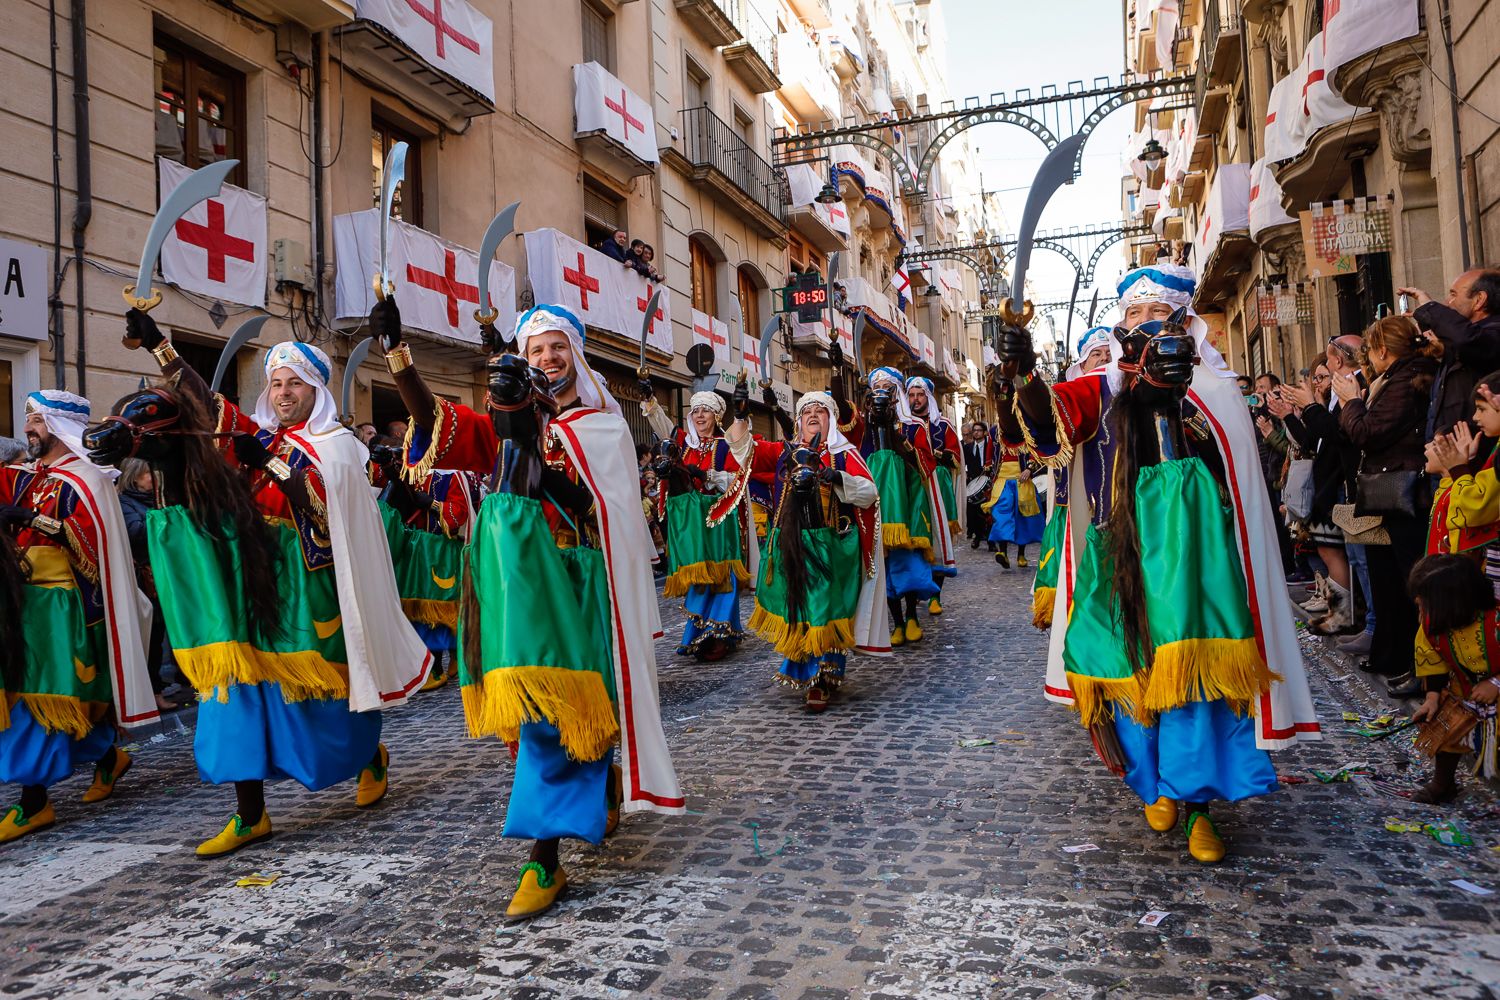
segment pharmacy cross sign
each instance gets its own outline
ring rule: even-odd
[[[442,10],[444,0],[432,0],[432,10],[425,9],[417,0],[406,0],[407,5],[413,12],[433,26],[435,37],[436,54],[440,59],[445,57],[445,40],[450,38],[461,46],[477,54],[481,54],[481,48],[477,40],[465,36],[451,24],[444,20]]]
[[[664,318],[664,313],[660,306],[658,306],[649,320],[647,326],[648,332],[654,332],[654,322]],[[650,302],[647,297],[642,297],[637,300],[637,309],[644,314]]]
[[[452,250],[444,250],[444,271],[440,273],[419,268],[408,262],[406,277],[408,282],[429,290],[438,292],[446,297],[447,322],[455,330],[459,324],[459,312],[458,307],[460,302],[478,302],[478,286],[456,281],[456,253]]]
[[[633,117],[628,110],[628,102],[625,91],[622,87],[620,98],[618,103],[605,96],[604,101],[605,106],[621,116],[625,142],[629,142],[629,132],[632,125],[644,134],[644,123],[640,120]]]
[[[207,209],[207,226],[179,218],[175,225],[175,235],[184,242],[204,249],[207,253],[207,279],[217,282],[226,282],[226,257],[252,262],[255,258],[255,244],[251,241],[229,235],[226,230],[225,207],[221,200],[210,199],[205,202]]]
[[[563,266],[563,278],[565,282],[577,286],[580,290],[582,310],[589,310],[589,292],[599,292],[601,288],[599,279],[588,275],[586,271],[584,255],[580,250],[577,254],[577,270]]]

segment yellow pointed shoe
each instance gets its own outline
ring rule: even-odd
[[[934,616],[940,616],[943,612],[943,608],[938,597],[935,597],[929,600],[929,613]]]
[[[111,773],[96,765],[92,786],[82,796],[83,803],[93,803],[101,801],[111,796],[117,783],[129,770],[134,760],[122,749],[115,748],[118,771]]]
[[[200,857],[216,857],[231,853],[249,844],[270,836],[273,832],[269,814],[263,810],[261,819],[253,826],[246,826],[238,814],[233,815],[227,825],[218,835],[198,845],[195,853]]]
[[[907,642],[914,643],[922,639],[924,632],[914,617],[906,622],[904,632]]]
[[[1176,801],[1163,796],[1153,803],[1144,806],[1144,812],[1147,822],[1153,830],[1160,832],[1170,831],[1175,825],[1178,819],[1178,809]]]
[[[56,822],[55,812],[50,801],[30,817],[26,817],[19,805],[12,806],[0,819],[0,843],[9,842],[40,831],[52,826]]]
[[[614,784],[614,791],[612,795],[607,792],[607,808],[606,827],[604,833],[606,838],[612,835],[619,825],[621,814],[621,802],[623,791],[623,779],[622,770],[619,765],[611,764],[611,768]]]
[[[355,804],[359,807],[369,807],[380,801],[387,793],[388,785],[389,754],[384,744],[380,742],[378,749],[381,761],[380,765],[368,764],[360,772]]]
[[[890,641],[892,647],[898,647],[904,644],[905,640],[905,633],[902,625],[898,624],[893,630]]]
[[[439,689],[447,684],[449,679],[447,670],[433,670],[420,689],[420,691],[425,692]]]
[[[1193,858],[1201,863],[1214,864],[1222,861],[1226,853],[1225,845],[1219,837],[1208,814],[1200,812],[1192,812],[1187,820],[1188,842],[1189,851]]]
[[[1029,567],[1029,560],[1023,555],[1019,555],[1017,561],[1017,567],[1023,569]]]
[[[515,921],[532,918],[551,908],[567,884],[567,876],[561,865],[544,886],[545,871],[541,865],[535,862],[528,862],[523,867],[518,887],[506,911],[506,919]]]

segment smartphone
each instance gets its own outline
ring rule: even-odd
[[[1411,311],[1411,296],[1406,293],[1401,293],[1398,297],[1398,312],[1405,315]]]
[[[1263,402],[1261,397],[1258,393],[1254,393],[1244,398],[1247,406],[1253,410],[1261,407]]]

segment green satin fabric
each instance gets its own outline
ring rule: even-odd
[[[938,466],[935,471],[940,496],[943,502],[947,516],[951,520],[958,520],[959,510],[953,474],[952,470],[945,466]]]
[[[398,512],[386,504],[380,504],[399,595],[402,599],[447,602],[457,602],[459,594],[459,580],[462,564],[464,543],[461,538],[447,536],[406,525]]]
[[[112,700],[107,637],[103,621],[88,626],[80,593],[75,588],[26,586],[23,592],[22,619],[25,667],[20,690],[8,693],[59,695],[87,702],[106,703]]]
[[[883,449],[873,452],[865,461],[879,494],[881,524],[886,527],[898,525],[906,527],[912,538],[932,538],[931,506],[926,489],[918,472],[893,450]]]
[[[1067,508],[1064,504],[1055,507],[1045,529],[1041,543],[1034,585],[1035,589],[1056,588],[1059,580],[1059,569],[1063,555],[1063,544],[1066,533]]]
[[[756,592],[756,603],[786,623],[819,626],[838,621],[853,622],[863,578],[858,530],[851,530],[841,537],[831,528],[803,529],[802,536],[808,579],[797,620],[791,619],[787,603],[787,580],[784,561],[779,546],[779,528],[770,531],[762,556],[760,578]]]
[[[270,652],[290,653],[312,651],[333,665],[348,662],[334,567],[306,570],[296,532],[286,524],[272,524],[271,529],[281,554],[280,580],[283,611],[281,635],[267,639],[251,636],[246,615],[246,583],[240,546],[233,540],[223,544],[228,547],[228,572],[222,569],[214,541],[197,527],[185,507],[175,506],[148,511],[146,526],[151,563],[171,645],[176,649],[190,649],[225,642],[247,643]]]
[[[667,508],[669,576],[684,567],[705,563],[713,564],[742,561],[744,557],[737,516],[730,516],[711,528],[707,524],[709,510],[720,497],[693,491],[668,498]]]

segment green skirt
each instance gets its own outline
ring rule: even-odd
[[[858,531],[852,530],[841,536],[831,528],[803,529],[804,560],[809,576],[796,619],[788,609],[785,565],[779,546],[779,529],[772,529],[762,552],[761,573],[749,626],[786,658],[799,661],[834,651],[851,649],[855,644],[853,629],[860,591],[864,577]]]
[[[1067,505],[1057,505],[1048,519],[1040,545],[1041,550],[1033,585],[1033,623],[1036,628],[1045,629],[1051,625],[1067,527]]]
[[[872,453],[865,461],[879,494],[882,541],[886,549],[919,549],[928,562],[932,562],[932,511],[927,489],[918,472],[893,450],[883,449]]]
[[[283,610],[279,635],[253,637],[246,614],[246,582],[239,540],[217,541],[198,528],[186,508],[174,506],[148,511],[146,525],[150,558],[168,635],[178,665],[200,695],[226,700],[230,684],[280,683],[285,700],[348,697],[347,656],[334,567],[308,571],[305,566],[297,533],[286,523],[270,524],[282,560],[278,577]]]
[[[1063,655],[1069,683],[1085,723],[1102,717],[1111,701],[1141,722],[1150,722],[1156,714],[1195,701],[1227,700],[1243,712],[1274,680],[1258,645],[1237,546],[1232,511],[1222,506],[1217,482],[1201,460],[1189,457],[1141,469],[1136,484],[1137,519],[1150,647],[1144,654],[1149,664],[1134,675],[1121,640],[1119,604],[1105,547],[1105,534],[1091,526],[1079,564]]]
[[[710,508],[721,498],[694,491],[668,498],[667,515],[669,573],[664,585],[664,595],[668,597],[684,597],[691,586],[708,585],[717,593],[727,592],[731,587],[731,577],[736,578],[741,586],[749,584],[749,573],[746,565],[737,512],[711,527],[707,524]]]
[[[0,698],[0,728],[8,727],[10,700],[24,701],[36,722],[48,732],[63,731],[80,740],[108,715],[112,702],[107,636],[103,620],[88,625],[80,591],[70,585],[48,586],[27,585],[22,592],[22,626],[25,639],[23,676],[21,690],[4,692],[8,698]]]
[[[952,470],[945,466],[938,466],[935,471],[939,492],[951,527],[956,531],[959,523],[958,514],[959,510],[954,479]]]
[[[464,543],[461,539],[412,527],[403,523],[398,512],[386,504],[380,504],[402,608],[408,619],[419,624],[456,629],[460,574],[462,567]]]
[[[473,737],[492,735],[514,742],[522,724],[544,721],[556,726],[570,758],[583,761],[597,760],[609,750],[620,734],[613,704],[614,674],[607,573],[602,552],[588,548],[557,548],[539,501],[507,493],[486,496],[464,558],[464,606],[460,616],[458,670],[468,730]]]

